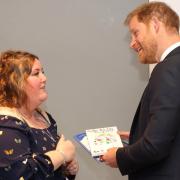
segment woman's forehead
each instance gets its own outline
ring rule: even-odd
[[[36,58],[33,64],[32,69],[41,69],[42,67],[42,66],[39,60],[37,59]]]

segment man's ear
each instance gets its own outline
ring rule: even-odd
[[[160,21],[156,18],[158,17],[153,16],[151,20],[151,22],[152,26],[156,33],[159,31],[160,27]]]

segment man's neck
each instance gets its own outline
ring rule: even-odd
[[[162,55],[166,50],[167,49],[174,44],[178,42],[180,42],[180,36],[177,34],[173,35],[171,34],[169,35],[167,34],[163,37],[161,37],[158,43],[159,47],[158,48],[157,59],[159,63]]]

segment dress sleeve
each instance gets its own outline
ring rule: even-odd
[[[35,179],[42,179],[42,180],[49,176],[53,175],[53,165],[49,157],[44,154],[35,154],[31,151],[29,138],[28,134],[22,131],[15,127],[7,126],[1,126],[1,122],[0,125],[0,174],[2,179],[24,180]]]

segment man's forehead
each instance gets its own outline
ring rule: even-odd
[[[132,32],[133,31],[141,27],[147,26],[146,25],[146,24],[142,22],[139,21],[137,17],[133,17],[130,21],[128,26],[130,31]]]
[[[139,23],[137,19],[137,17],[133,17],[130,21],[128,27],[130,32],[136,31],[134,30],[137,29],[137,26]]]
[[[136,23],[140,23],[137,17],[138,16],[133,16],[129,22],[129,26],[130,26]]]

